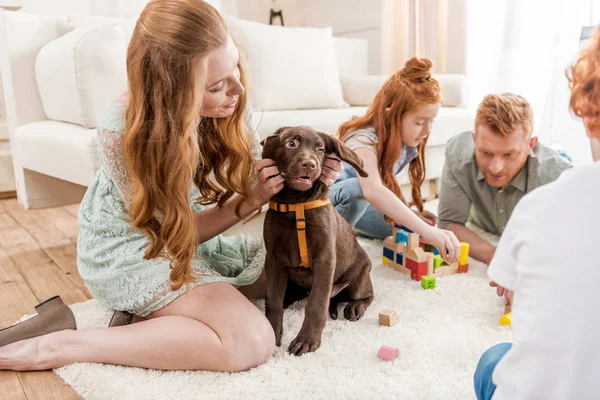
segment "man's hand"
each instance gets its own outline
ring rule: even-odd
[[[335,153],[330,153],[326,155],[324,164],[322,169],[322,173],[320,177],[321,182],[325,183],[328,186],[332,185],[339,177],[339,172],[343,172],[343,167],[341,161]]]
[[[426,210],[422,211],[423,212],[415,211],[415,212],[419,217],[429,225],[431,226],[435,226],[437,225],[437,221],[438,219],[436,215]]]
[[[492,282],[489,283],[490,287],[495,287],[496,289],[497,295],[500,297],[505,297],[507,304],[512,305],[513,291],[505,288],[492,281]]]

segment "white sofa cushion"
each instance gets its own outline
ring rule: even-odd
[[[257,132],[261,139],[273,133],[279,128],[284,126],[307,125],[317,130],[330,134],[335,134],[340,125],[355,116],[363,116],[366,112],[367,106],[333,109],[272,111],[253,112],[253,127]],[[433,125],[433,129],[428,141],[429,147],[445,145],[450,138],[458,133],[473,129],[474,113],[468,109],[449,107],[441,107]]]
[[[88,129],[81,126],[57,121],[42,121],[29,123],[17,127],[11,139],[11,145],[14,153],[18,155],[20,165],[24,168],[79,184],[87,187],[100,165],[97,147],[96,129]]]
[[[389,77],[388,75],[363,75],[359,76],[346,76],[341,78],[344,99],[352,106],[361,106],[370,105],[374,97]],[[467,80],[465,75],[452,74],[446,75],[434,75],[433,77],[439,81],[442,90],[443,104],[444,107],[465,107],[466,104]]]
[[[36,79],[44,110],[48,119],[73,123],[91,129],[96,126],[98,116],[102,109],[127,89],[126,64],[127,43],[123,30],[115,25],[104,25],[76,29],[48,43],[40,51],[35,62]]]
[[[247,62],[251,100],[254,110],[318,109],[343,107],[344,103],[337,66],[335,51],[331,28],[295,28],[267,25],[228,17],[227,22],[232,36],[247,54]]]

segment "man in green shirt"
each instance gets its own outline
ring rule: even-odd
[[[441,182],[439,210],[439,227],[452,231],[460,241],[470,243],[470,253],[473,258],[489,264],[495,252],[495,247],[464,226],[470,221],[484,230],[497,235],[501,235],[515,206],[522,197],[538,187],[557,179],[562,172],[572,165],[553,150],[540,144],[537,137],[533,137],[533,112],[527,101],[521,96],[509,93],[487,95],[477,109],[474,132],[464,132],[454,137],[448,142],[444,170]]]

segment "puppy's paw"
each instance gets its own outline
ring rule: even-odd
[[[344,316],[346,320],[352,321],[356,321],[363,316],[368,305],[362,300],[359,300],[350,302],[345,306],[344,311]]]
[[[332,320],[337,320],[338,316],[338,303],[334,303],[332,302],[329,307],[329,314]]]
[[[306,353],[316,351],[320,347],[321,341],[321,337],[311,337],[314,335],[305,335],[299,334],[291,343],[289,347],[289,352],[294,355],[299,356]]]
[[[278,329],[276,327],[274,330],[276,342],[276,346],[279,347],[281,346],[281,341],[282,339],[283,329],[281,325]]]

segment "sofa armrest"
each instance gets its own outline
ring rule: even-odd
[[[362,75],[360,76],[342,77],[341,81],[344,98],[351,106],[368,106],[384,83],[388,79],[388,75]],[[462,108],[466,107],[467,79],[465,75],[455,74],[440,74],[433,77],[438,80],[442,89],[443,107],[457,107]]]

